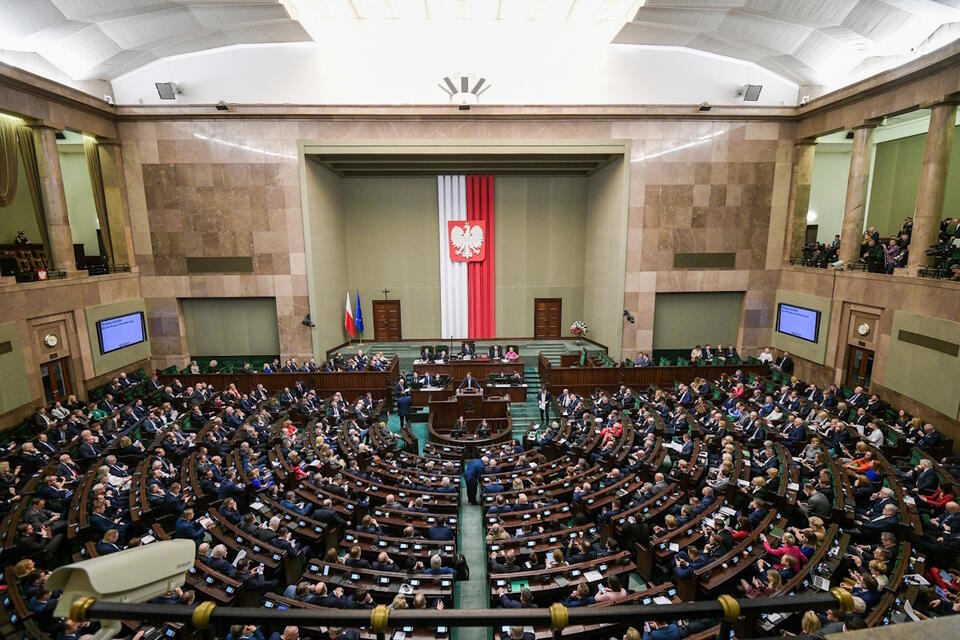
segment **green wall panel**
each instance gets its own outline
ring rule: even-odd
[[[534,298],[562,298],[561,334],[566,335],[565,328],[583,316],[584,245],[586,232],[586,178],[558,176],[498,176],[495,181],[496,243],[496,326],[498,335],[509,337],[533,336]]]
[[[343,322],[345,288],[347,283],[346,249],[342,211],[342,179],[313,161],[301,161],[301,166],[305,248],[309,260],[307,271],[311,318],[315,326],[311,331],[314,354],[321,358],[326,350],[345,341]]]
[[[896,310],[894,316],[883,379],[879,381],[882,385],[916,400],[952,418],[960,418],[960,357],[898,339],[900,329],[954,344],[960,343],[960,324],[940,319]]]
[[[698,344],[736,344],[738,335],[744,292],[699,292],[695,293],[656,293],[653,344],[654,349],[689,349]]]
[[[629,165],[621,156],[588,178],[587,195],[587,228],[585,240],[584,275],[584,319],[590,330],[588,337],[608,346],[610,357],[620,359],[622,345],[626,250]]]
[[[100,254],[97,233],[99,226],[89,171],[85,155],[80,145],[66,145],[73,150],[59,149],[59,156],[73,244],[83,244],[86,256],[95,256]],[[79,152],[74,151],[79,147]]]
[[[879,143],[876,147],[873,177],[869,205],[867,226],[875,226],[882,237],[895,234],[901,226],[904,218],[914,214],[922,169],[927,133],[922,134]],[[955,129],[950,165],[946,185],[946,190],[942,217],[957,217],[960,212],[960,131]]]
[[[351,292],[351,306],[355,306],[356,290],[360,293],[364,314],[366,338],[373,339],[374,331],[371,301],[383,298],[383,288],[390,289],[389,298],[400,300],[402,333],[405,339],[434,338],[441,335],[437,182],[435,177],[376,177],[372,178],[346,178],[342,180],[342,215],[346,256],[346,277],[339,294],[341,331],[343,315],[343,298],[346,291]]]
[[[0,343],[11,342],[11,349],[4,353],[0,353],[0,398],[0,414],[8,412],[31,401],[31,397],[17,323],[13,322],[0,324]]]
[[[833,241],[834,235],[841,232],[851,155],[849,148],[845,144],[843,150],[832,148],[822,148],[818,145],[815,155],[809,205],[809,210],[816,213],[817,219],[809,222],[818,226],[817,241],[829,243]]]
[[[138,298],[120,302],[89,307],[85,308],[86,323],[94,367],[94,374],[98,376],[117,370],[139,361],[149,358],[151,354],[149,327],[146,328],[147,338],[145,342],[120,349],[107,354],[101,354],[96,326],[96,321],[140,311],[145,313],[144,301]]]
[[[181,300],[189,351],[192,355],[229,356],[266,355],[279,355],[280,349],[276,304],[275,298],[196,298]]]

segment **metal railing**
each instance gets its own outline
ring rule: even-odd
[[[98,602],[91,598],[78,598],[70,608],[70,618],[79,621],[94,619],[139,621],[160,624],[172,623],[189,624],[198,630],[240,624],[264,625],[274,627],[293,625],[309,627],[369,628],[382,639],[389,628],[414,627],[460,627],[549,626],[557,638],[568,625],[627,624],[639,627],[645,622],[702,619],[717,619],[721,625],[719,638],[729,638],[732,624],[740,620],[754,621],[762,614],[834,609],[847,613],[853,611],[853,599],[849,592],[833,588],[830,592],[801,594],[770,598],[737,599],[725,594],[714,600],[662,605],[634,605],[568,608],[558,602],[547,608],[512,609],[415,609],[393,610],[381,604],[372,610],[304,609],[281,609],[241,607],[220,607],[209,601],[195,606]]]

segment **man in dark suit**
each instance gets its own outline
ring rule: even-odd
[[[333,509],[333,504],[331,498],[325,498],[321,504],[321,507],[315,510],[312,515],[313,519],[328,525],[339,527],[340,529],[344,529],[350,524]]]
[[[210,557],[204,561],[207,566],[222,574],[232,578],[236,578],[238,573],[236,568],[226,558],[227,554],[227,550],[226,546],[222,544],[218,544],[211,549]]]
[[[923,458],[919,462],[914,472],[914,486],[912,490],[915,493],[919,493],[925,495],[933,494],[939,487],[939,479],[933,467],[932,463],[929,459]]]
[[[867,405],[869,398],[864,391],[862,387],[859,386],[855,388],[853,393],[848,400],[848,404],[859,408],[863,408]]]
[[[545,425],[549,422],[550,406],[552,398],[549,389],[545,386],[540,389],[538,393],[537,399],[541,423]]]
[[[898,522],[898,506],[895,504],[888,504],[884,507],[881,515],[859,523],[861,529],[867,538],[875,540],[878,538],[881,532],[893,531]]]
[[[470,389],[472,388],[477,389],[481,388],[479,383],[474,376],[473,378],[472,372],[468,372],[466,376],[459,385],[459,389]]]
[[[282,406],[288,406],[292,405],[297,401],[293,394],[288,387],[285,387],[279,395],[278,400]]]
[[[409,417],[411,409],[412,399],[408,393],[397,397],[396,401],[398,414],[401,428],[406,424],[410,424]]]
[[[68,454],[64,454],[60,456],[60,462],[58,468],[57,475],[68,483],[76,481],[79,477],[80,473],[76,465]]]
[[[463,341],[461,347],[459,354],[462,356],[471,356],[475,355],[475,347],[473,343]]]
[[[175,525],[175,529],[174,538],[193,540],[197,546],[203,541],[205,530],[204,526],[199,523],[193,521],[194,512],[192,508],[187,508],[181,514]]]
[[[437,381],[435,377],[428,371],[420,381],[421,387],[433,387]]]
[[[777,361],[775,366],[783,373],[789,375],[793,373],[794,367],[794,363],[788,352],[783,352],[782,356]]]
[[[123,550],[118,544],[119,535],[117,529],[108,529],[103,535],[102,539],[96,543],[95,548],[98,555],[106,555]]]
[[[428,539],[442,541],[451,541],[455,539],[455,531],[450,527],[448,522],[444,521],[442,524],[438,523],[430,527],[428,533]]]
[[[47,414],[45,407],[39,407],[33,417],[33,423],[36,428],[40,430],[44,430],[55,421]]]
[[[99,403],[98,408],[109,414],[115,411],[117,407],[113,395],[108,393],[105,397],[104,400]]]
[[[469,503],[473,505],[478,504],[478,484],[484,468],[484,462],[480,459],[472,459],[467,465],[464,471],[464,476],[466,484]]]
[[[82,442],[78,449],[78,454],[80,458],[86,465],[90,465],[98,460],[100,453],[96,438],[89,432],[85,431],[82,437]]]
[[[503,348],[499,345],[492,345],[489,349],[488,353],[490,358],[498,360],[502,359],[504,354]]]
[[[411,390],[407,387],[406,378],[406,371],[401,371],[400,375],[394,389],[395,395],[398,398],[405,395],[409,395]]]

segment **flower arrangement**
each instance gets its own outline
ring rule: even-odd
[[[587,325],[582,321],[578,320],[573,323],[570,328],[570,333],[577,337],[581,337],[585,335],[588,331]]]

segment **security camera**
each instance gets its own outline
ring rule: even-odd
[[[832,268],[839,271],[844,269],[844,261],[842,260],[837,260],[837,261],[830,264],[831,268]]]
[[[194,564],[196,552],[194,541],[179,539],[158,542],[67,565],[56,569],[47,580],[47,589],[63,591],[55,610],[55,616],[68,617],[73,604],[78,598],[91,597],[98,601],[130,603],[141,603],[162,595],[184,584],[185,574]],[[104,622],[104,628],[94,637],[101,638],[113,637],[120,627],[119,621]],[[107,630],[109,635],[100,635]]]
[[[310,314],[308,312],[302,321],[302,325],[312,328],[316,326],[312,321]]]
[[[635,318],[628,310],[624,309],[623,312],[623,316],[629,323],[634,324],[635,322]]]

